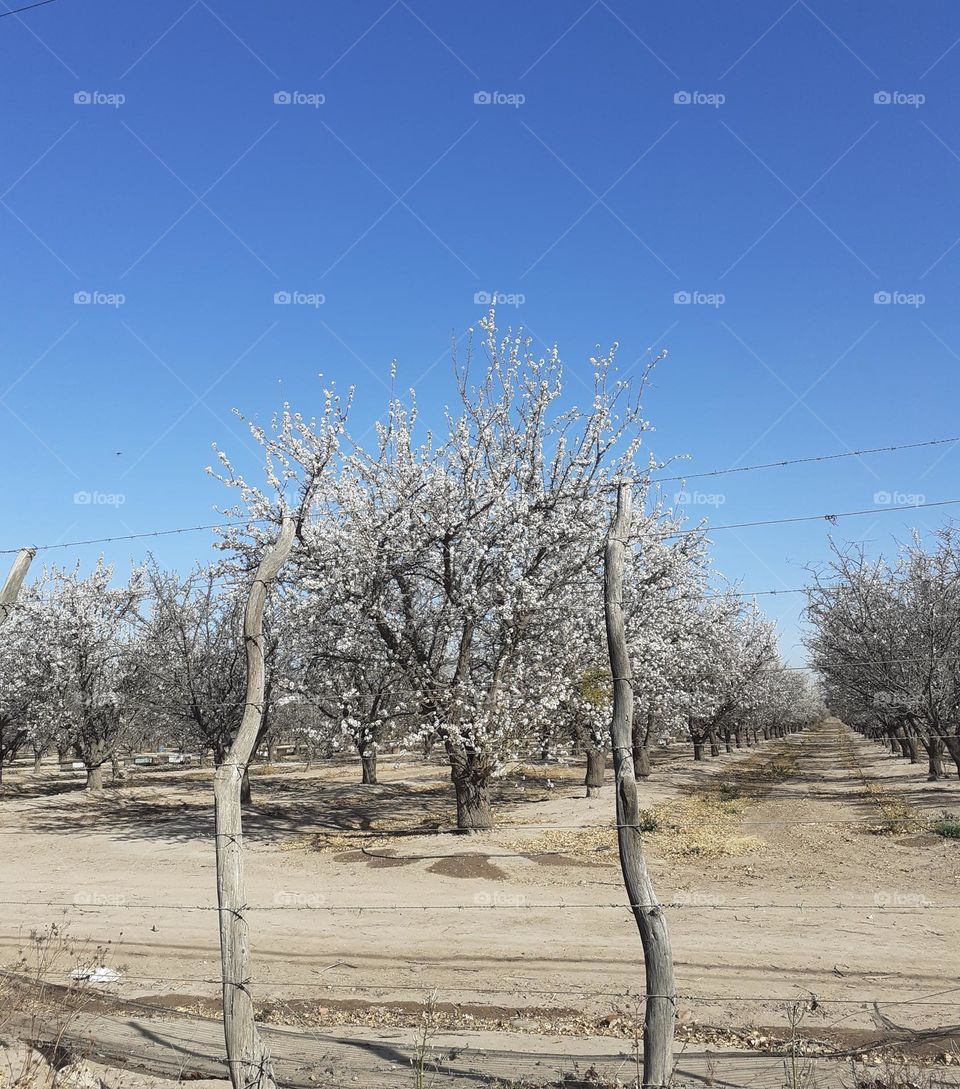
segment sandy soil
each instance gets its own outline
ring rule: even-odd
[[[255,778],[256,804],[247,816],[248,882],[256,996],[272,1021],[317,1025],[348,1023],[401,1025],[433,991],[452,1024],[496,1024],[519,1031],[599,1032],[644,984],[636,925],[627,913],[610,833],[612,790],[583,798],[582,769],[550,769],[499,786],[501,824],[491,833],[469,838],[422,829],[450,826],[452,801],[444,768],[382,762],[380,787],[359,787],[352,766],[280,772]],[[960,1022],[960,844],[909,826],[892,836],[875,834],[890,797],[902,799],[912,819],[960,809],[960,782],[927,783],[925,764],[912,766],[829,721],[813,731],[697,764],[685,757],[663,762],[642,789],[644,803],[657,811],[661,829],[646,837],[652,875],[668,913],[674,947],[681,1023],[782,1029],[789,1001],[806,998],[808,1031],[868,1028],[875,999],[893,1020],[914,1026]],[[219,971],[212,844],[212,793],[207,773],[155,774],[92,798],[51,781],[17,787],[0,805],[1,844],[0,961],[15,962],[30,930],[55,924],[90,947],[63,956],[49,974],[62,977],[97,944],[110,949],[95,958],[117,969],[123,978],[112,994],[181,1010],[211,1010]]]

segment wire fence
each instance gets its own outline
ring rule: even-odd
[[[773,1017],[780,1029],[732,1029],[700,1024],[681,1028],[677,1084],[707,1082],[718,1087],[784,1085],[783,1060],[810,1062],[826,1069],[821,1085],[842,1085],[837,1064],[880,1047],[910,1044],[891,1031],[874,1033],[871,1042],[848,1046],[831,1032],[874,1007],[943,1019],[960,1006],[960,985],[901,998],[902,978],[872,974],[870,991],[863,990],[863,973],[854,973],[859,994],[848,989],[853,980],[817,981],[814,974],[792,993],[681,989],[673,996],[645,995],[625,989],[535,985],[501,970],[502,987],[458,972],[459,978],[419,983],[388,978],[402,966],[369,968],[354,977],[356,966],[339,960],[315,970],[315,981],[258,973],[256,978],[227,984],[245,987],[265,1003],[312,1002],[328,1011],[337,1001],[381,1011],[379,1027],[337,1024],[306,1032],[261,1026],[286,1085],[303,1086],[361,1084],[382,1089],[412,1085],[411,1071],[429,1053],[434,1085],[480,1087],[510,1076],[504,1086],[627,1086],[634,1057],[622,1032],[631,1010],[640,1018],[646,998],[673,998],[683,1007],[728,1014],[748,1026]],[[889,893],[877,893],[872,900],[779,898],[729,900],[704,892],[681,893],[657,904],[559,899],[533,901],[525,895],[477,893],[473,902],[325,902],[320,893],[307,900],[283,890],[277,903],[245,903],[241,913],[283,919],[310,912],[350,915],[483,913],[623,912],[661,906],[672,912],[812,915],[818,932],[830,914],[939,920],[960,910],[960,901],[916,896],[905,904]],[[180,996],[177,1007],[90,987],[93,999],[125,1017],[97,1022],[98,1056],[190,1077],[225,1071],[219,1018],[185,1011],[186,996]],[[483,1006],[509,1010],[520,1019],[540,1008],[560,1014],[580,1011],[584,1000],[617,1013],[620,1035],[596,1020],[592,1039],[551,1036],[549,1049],[528,1025],[529,1047],[496,1048],[474,1044],[464,1032],[470,1018],[440,1019],[430,1029],[433,1039],[425,1053],[415,1038],[425,1012],[443,1002],[454,1011]],[[81,912],[108,921],[113,911],[172,914],[221,912],[218,904],[129,898],[124,894],[84,890],[72,900],[13,897],[0,900],[0,908],[28,908],[34,925],[39,911],[61,915]],[[188,985],[218,992],[225,984],[220,975],[123,971],[120,978],[124,991],[137,984],[154,990]],[[363,846],[366,855],[390,861],[425,861],[450,858],[512,858],[556,856],[565,852],[487,851],[482,844],[474,851],[396,855]],[[741,828],[878,824],[881,818],[768,820],[743,818]],[[813,1018],[801,1033],[786,1036],[782,1012],[793,1005]],[[494,829],[554,830],[560,827],[584,831],[585,825],[504,823]],[[42,983],[70,989],[76,983],[73,972],[44,972]],[[130,1012],[152,1018],[150,1030],[130,1038]],[[960,1029],[936,1039],[945,1053],[960,1044]],[[382,839],[390,830],[348,829],[364,841]],[[764,1050],[723,1052],[722,1047],[749,1048],[752,1038],[764,1037]],[[716,1031],[721,1052],[694,1049]],[[616,823],[586,825],[587,831],[615,834]],[[924,1085],[950,1084],[934,1070]],[[435,825],[403,831],[435,835]],[[383,1013],[398,1002],[403,1006],[392,1020]],[[150,955],[149,943],[136,949],[137,957]],[[7,829],[2,834],[21,835],[34,829]],[[593,944],[587,939],[583,956],[592,956]],[[594,1037],[607,1029],[606,1045]],[[342,824],[327,828],[343,836]]]

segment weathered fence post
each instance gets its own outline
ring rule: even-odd
[[[16,557],[0,593],[0,626],[6,621],[11,612],[36,551],[32,548],[24,548],[19,551]]]
[[[249,990],[249,951],[245,893],[241,809],[241,787],[246,766],[252,758],[262,719],[265,688],[265,669],[263,645],[263,619],[267,589],[290,554],[295,534],[294,520],[285,515],[277,541],[261,559],[249,591],[244,620],[247,679],[245,705],[240,727],[223,762],[218,767],[214,775],[217,884],[221,954],[224,1035],[230,1076],[234,1089],[277,1089],[268,1051],[255,1025],[253,998]]]
[[[653,1089],[669,1086],[673,1071],[673,1041],[676,1010],[672,953],[666,920],[658,903],[647,871],[639,825],[639,811],[632,751],[633,685],[623,612],[624,557],[631,518],[631,494],[629,484],[618,485],[616,513],[608,533],[604,559],[604,584],[606,629],[613,684],[613,704],[611,734],[614,762],[618,845],[624,884],[641,937],[645,963],[646,995],[643,1036],[643,1087]]]

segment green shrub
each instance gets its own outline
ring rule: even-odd
[[[960,839],[960,818],[953,814],[945,811],[940,818],[934,821],[931,826],[931,830],[942,837],[952,839]]]

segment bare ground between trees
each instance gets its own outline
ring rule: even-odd
[[[611,788],[588,800],[578,782],[551,769],[552,788],[542,780],[504,783],[500,827],[469,839],[420,830],[448,825],[453,802],[442,770],[383,763],[381,787],[356,787],[342,768],[257,778],[257,804],[246,819],[255,998],[270,1021],[313,1027],[352,1025],[397,1029],[413,1023],[425,998],[437,989],[444,1031],[486,1028],[532,1033],[623,1036],[629,1031],[626,994],[642,987],[639,939],[625,908],[611,832],[591,826],[611,823]],[[878,1000],[893,1021],[918,1026],[960,1022],[960,869],[958,844],[909,829],[895,835],[875,835],[884,797],[903,798],[913,816],[960,809],[958,781],[926,782],[926,765],[909,765],[833,722],[812,731],[697,765],[685,760],[667,763],[640,789],[644,804],[657,812],[661,829],[646,838],[655,884],[668,909],[676,961],[681,1037],[709,1039],[706,1025],[743,1030],[743,1041],[783,1033],[788,1001],[806,996],[805,1033],[826,1038],[873,1027],[870,1003]],[[0,903],[0,955],[12,963],[27,931],[55,923],[93,944],[110,944],[108,963],[122,973],[116,995],[194,1013],[214,1009],[219,974],[209,783],[197,776],[124,787],[101,798],[37,792],[3,802],[3,900],[39,903]],[[634,953],[635,971],[623,971],[621,950]]]

